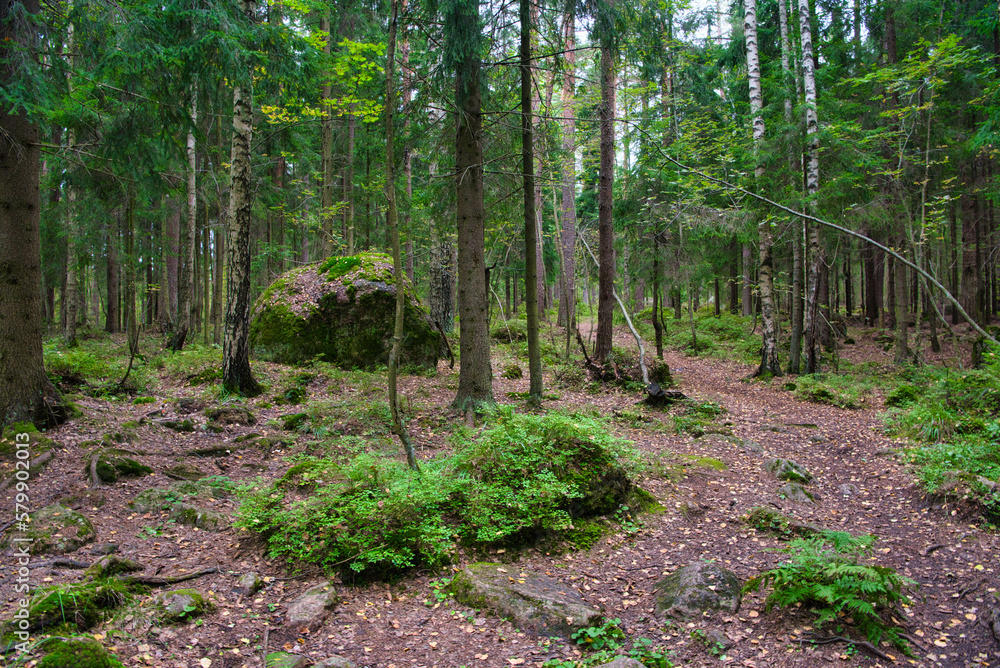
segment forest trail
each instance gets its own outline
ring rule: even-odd
[[[665,574],[699,559],[715,560],[745,579],[781,562],[783,542],[749,527],[742,519],[751,508],[763,505],[825,528],[878,536],[874,556],[921,584],[902,624],[917,643],[912,660],[885,646],[897,665],[997,668],[1000,649],[983,622],[997,600],[1000,536],[984,532],[962,507],[934,505],[918,490],[895,441],[884,437],[879,397],[856,411],[798,401],[782,387],[792,377],[763,382],[742,382],[751,369],[731,362],[665,354],[679,388],[694,400],[715,402],[726,410],[713,421],[720,434],[677,434],[671,421],[679,410],[657,411],[636,405],[637,393],[562,387],[545,405],[550,408],[598,410],[663,472],[640,482],[665,506],[665,512],[637,517],[587,551],[554,555],[529,553],[510,568],[549,575],[571,586],[621,624],[630,639],[647,638],[670,652],[674,666],[869,666],[890,664],[839,643],[816,647],[800,643],[812,630],[810,613],[763,609],[763,594],[747,594],[738,613],[678,624],[654,616],[653,586]],[[290,466],[283,457],[309,448],[308,438],[284,432],[271,421],[290,411],[260,399],[247,403],[258,416],[257,426],[227,425],[222,433],[168,431],[154,420],[181,416],[179,398],[203,403],[204,392],[184,382],[165,383],[155,405],[135,406],[99,399],[81,400],[86,416],[49,433],[61,451],[31,488],[34,507],[69,497],[97,526],[98,541],[68,556],[79,560],[96,561],[95,546],[116,543],[119,554],[141,562],[145,575],[172,576],[216,566],[221,570],[182,585],[216,593],[220,605],[200,621],[172,626],[154,624],[145,603],[99,633],[127,665],[196,668],[209,658],[211,667],[262,666],[261,650],[290,650],[316,662],[333,654],[370,668],[540,666],[545,660],[579,657],[575,646],[519,632],[508,623],[438,596],[440,582],[451,574],[419,571],[392,583],[355,587],[335,585],[342,601],[320,627],[295,629],[284,622],[291,601],[323,580],[319,572],[289,573],[281,562],[266,558],[261,542],[230,528],[213,533],[175,524],[163,513],[137,511],[128,505],[143,490],[172,483],[163,471],[184,462],[238,481],[276,478]],[[124,445],[157,471],[147,478],[87,489],[84,452],[88,441],[152,414],[138,429],[138,443]],[[445,409],[458,373],[441,364],[436,378],[403,377],[401,390],[414,401],[413,436],[425,458],[447,447],[444,436],[432,426],[453,419]],[[797,503],[777,495],[781,483],[762,467],[768,457],[794,458],[816,477],[807,488],[818,495],[818,503]],[[311,398],[352,393],[383,399],[382,388],[355,386],[349,376],[308,387]],[[80,581],[82,572],[39,562],[32,576],[39,585]],[[724,664],[690,633],[698,629],[722,631],[731,643]],[[15,608],[10,554],[4,553],[0,594],[6,619]],[[266,589],[248,598],[235,590],[237,577],[252,570],[265,577]],[[263,450],[236,445],[248,432],[295,439]],[[502,400],[527,389],[528,379],[501,379],[496,361],[496,396]],[[228,446],[231,453],[193,458],[192,450]],[[212,508],[233,517],[236,501],[220,498]],[[279,367],[258,365],[258,372],[277,378]],[[13,500],[4,493],[3,511],[13,513]],[[707,457],[722,461],[725,469],[710,467]],[[201,410],[187,414],[198,423]]]

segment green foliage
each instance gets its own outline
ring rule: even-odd
[[[883,404],[887,407],[904,407],[916,402],[920,396],[919,390],[915,386],[908,384],[901,384],[887,394]]]
[[[319,273],[326,273],[328,280],[339,278],[361,264],[361,259],[356,256],[335,256],[329,258],[322,263],[319,268]]]
[[[892,568],[858,562],[870,555],[875,539],[872,535],[855,537],[845,532],[825,531],[812,537],[795,539],[782,551],[791,555],[788,561],[749,580],[744,587],[744,591],[756,591],[763,587],[772,589],[766,600],[766,609],[806,606],[817,615],[816,625],[853,623],[875,646],[884,638],[901,649],[907,649],[897,627],[890,620],[898,605],[910,603],[907,592],[917,586],[916,582],[900,575]]]
[[[624,632],[620,629],[621,619],[616,619],[605,620],[601,625],[582,628],[572,634],[572,638],[580,646],[590,651],[599,651],[605,649],[613,650],[622,646],[626,639]]]
[[[848,409],[858,408],[862,405],[864,390],[851,377],[826,374],[817,374],[810,376],[802,376],[798,378],[795,391],[795,395],[798,399],[815,403],[826,404]]]
[[[456,435],[455,454],[424,461],[418,474],[400,462],[364,452],[342,463],[330,458],[303,456],[272,486],[259,481],[242,486],[238,526],[263,534],[272,555],[339,569],[348,578],[381,578],[414,566],[434,567],[452,561],[459,543],[478,549],[500,544],[516,547],[542,540],[586,541],[593,538],[594,529],[582,519],[613,513],[630,494],[640,498],[617,463],[639,461],[630,444],[612,436],[603,421],[587,415],[555,412],[544,415],[519,415],[507,408],[487,416],[490,424],[474,442],[463,432]]]
[[[723,658],[725,650],[723,646],[717,641],[712,639],[707,632],[702,629],[693,629],[690,634],[693,639],[704,646],[708,652],[717,658]]]

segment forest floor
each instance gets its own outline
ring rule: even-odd
[[[679,389],[693,399],[718,403],[728,411],[717,422],[739,439],[676,433],[668,412],[639,406],[637,392],[561,387],[550,377],[545,408],[596,410],[612,420],[615,430],[645,452],[692,462],[708,456],[725,462],[725,469],[688,465],[682,477],[651,477],[639,482],[667,508],[665,513],[639,516],[586,551],[547,554],[528,550],[511,568],[547,575],[579,589],[587,600],[617,619],[629,639],[648,638],[668,651],[674,666],[732,665],[753,667],[914,665],[1000,667],[1000,646],[983,623],[1000,589],[1000,536],[964,507],[937,503],[918,488],[900,443],[886,436],[878,393],[868,394],[862,407],[850,410],[796,400],[781,377],[769,382],[743,382],[753,368],[735,362],[668,352],[665,357]],[[263,651],[291,650],[315,661],[337,654],[367,668],[540,666],[545,660],[580,657],[574,644],[522,633],[509,623],[439,596],[438,583],[452,573],[416,571],[394,582],[359,586],[335,585],[342,601],[320,628],[290,629],[282,621],[289,601],[324,579],[316,569],[290,570],[285,562],[268,559],[261,541],[232,527],[214,533],[168,522],[165,513],[137,513],[127,505],[140,491],[174,482],[161,472],[181,461],[234,480],[275,479],[290,466],[284,458],[308,447],[310,436],[283,432],[274,419],[298,409],[268,404],[266,397],[247,402],[259,420],[255,426],[228,425],[223,433],[177,433],[147,420],[137,428],[139,443],[129,444],[156,473],[91,490],[82,444],[152,414],[205,420],[201,411],[180,415],[177,398],[213,403],[211,393],[179,376],[162,374],[152,404],[136,406],[120,401],[84,397],[78,402],[85,415],[46,434],[58,443],[58,455],[31,485],[31,504],[36,508],[71,496],[97,528],[97,542],[66,556],[83,561],[96,561],[93,546],[115,543],[119,554],[144,564],[146,575],[172,576],[216,566],[219,571],[184,584],[215,595],[219,607],[199,620],[175,626],[157,625],[142,602],[92,631],[128,665],[174,668],[262,666]],[[886,645],[881,649],[895,659],[889,662],[842,643],[814,646],[804,641],[814,629],[808,611],[765,610],[763,593],[745,595],[738,611],[688,623],[668,622],[654,614],[653,588],[660,577],[696,560],[714,559],[745,580],[783,561],[783,542],[750,528],[742,518],[754,506],[767,506],[826,528],[876,536],[875,557],[920,584],[900,623],[915,642],[912,658]],[[435,377],[404,376],[400,383],[411,417],[411,435],[423,459],[448,450],[446,425],[461,419],[448,411],[459,373],[441,362]],[[767,457],[793,458],[815,475],[816,504],[797,503],[778,497],[779,482],[761,466]],[[384,383],[370,373],[358,385],[346,374],[307,385],[308,397],[384,397]],[[16,607],[14,559],[0,553],[0,618],[9,618]],[[494,356],[497,400],[517,404],[529,381],[500,378],[506,352]],[[83,572],[51,565],[31,570],[37,585],[80,581]],[[236,439],[251,432],[295,439],[270,451],[235,447]],[[734,645],[718,656],[691,634],[696,629],[720,629]],[[248,598],[234,592],[236,578],[251,570],[263,575],[268,586]],[[869,337],[844,354],[889,363]],[[287,368],[255,363],[256,373],[278,386]],[[233,445],[232,454],[194,458],[186,452],[218,445]],[[366,434],[372,424],[346,415],[342,433]],[[0,494],[0,518],[13,514],[12,489]],[[222,498],[213,509],[234,516],[236,501]],[[758,444],[763,452],[745,447],[746,440]],[[485,557],[504,561],[506,553]],[[633,345],[622,335],[621,347]]]

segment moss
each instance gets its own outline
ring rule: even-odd
[[[795,520],[774,509],[762,506],[758,506],[753,508],[741,518],[746,524],[760,532],[774,535],[783,539],[790,539],[796,536],[807,536],[820,532],[819,528],[812,525],[803,523]]]
[[[114,554],[110,554],[101,558],[96,562],[84,571],[85,575],[96,580],[111,577],[125,573],[134,572],[143,570],[143,566],[135,561],[125,558],[120,557]]]
[[[701,457],[689,455],[682,455],[683,459],[688,460],[690,466],[702,468],[708,468],[720,471],[728,469],[728,465],[724,462],[718,459],[710,457]]]
[[[294,431],[299,429],[303,425],[311,419],[309,413],[301,412],[290,415],[284,417],[283,422],[283,429],[287,431]]]
[[[63,554],[74,551],[80,547],[94,540],[96,532],[91,522],[83,515],[58,504],[53,504],[32,512],[28,530],[21,532],[8,532],[0,543],[0,550],[14,540],[15,536],[30,540],[30,554]]]
[[[166,510],[179,501],[206,500],[224,498],[229,495],[232,488],[232,482],[225,479],[204,478],[197,481],[186,481],[175,483],[167,487],[155,488],[145,490],[128,503],[130,507],[140,512],[145,512]]]
[[[252,425],[256,424],[257,420],[253,412],[243,406],[227,405],[206,409],[205,414],[209,420],[222,424],[229,424]]]
[[[343,276],[356,267],[361,264],[361,259],[356,256],[349,256],[347,257],[332,257],[323,262],[320,266],[319,272],[327,274],[327,280],[332,280]]]
[[[122,664],[115,656],[111,654],[95,639],[86,637],[76,637],[72,638],[52,637],[40,641],[34,649],[34,655],[44,654],[43,658],[35,664],[35,668],[122,668]]]
[[[135,398],[132,402],[133,405],[138,405],[151,404],[155,402],[155,398],[150,396],[141,396]]]
[[[28,630],[37,631],[66,625],[79,632],[88,630],[108,617],[111,612],[125,604],[140,587],[115,580],[101,580],[90,583],[65,584],[38,590],[32,597],[29,612],[30,625]]]

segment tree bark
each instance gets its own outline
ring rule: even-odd
[[[752,247],[748,244],[742,245],[742,314],[745,318],[751,315],[752,301]]]
[[[616,85],[616,79],[609,35],[604,35],[600,52],[600,73],[601,103],[599,108],[600,120],[600,166],[598,187],[599,269],[598,317],[594,357],[600,365],[606,362],[612,351],[615,265],[613,238],[613,195],[615,148],[615,132],[614,128]],[[607,0],[607,12],[614,6],[613,0]]]
[[[344,212],[344,230],[345,254],[350,256],[355,254],[354,190],[353,186],[354,176],[355,134],[356,119],[354,113],[347,113],[347,151],[343,185],[343,196],[345,205]]]
[[[224,390],[246,396],[256,396],[261,390],[251,371],[249,360],[249,324],[251,301],[250,255],[252,200],[251,142],[253,126],[251,72],[247,80],[235,86],[233,96],[233,131],[231,155],[230,198],[228,216],[227,265],[228,283],[223,353],[222,383]],[[248,20],[253,21],[254,0],[241,0],[242,10]]]
[[[49,381],[44,371],[42,350],[41,259],[39,175],[40,169],[39,130],[22,113],[0,103],[0,425],[31,421],[39,427],[51,426],[65,420],[66,412],[59,394]],[[11,0],[0,0],[0,85],[9,86],[16,83],[21,75],[13,51],[25,48],[33,54],[35,27],[16,21]],[[38,0],[24,0],[24,10],[32,17],[39,12]]]
[[[908,284],[906,279],[907,269],[906,265],[896,260],[894,266],[895,312],[894,310],[895,325],[894,364],[899,365],[909,362],[908,332]],[[905,253],[905,239],[899,238],[900,253]]]

